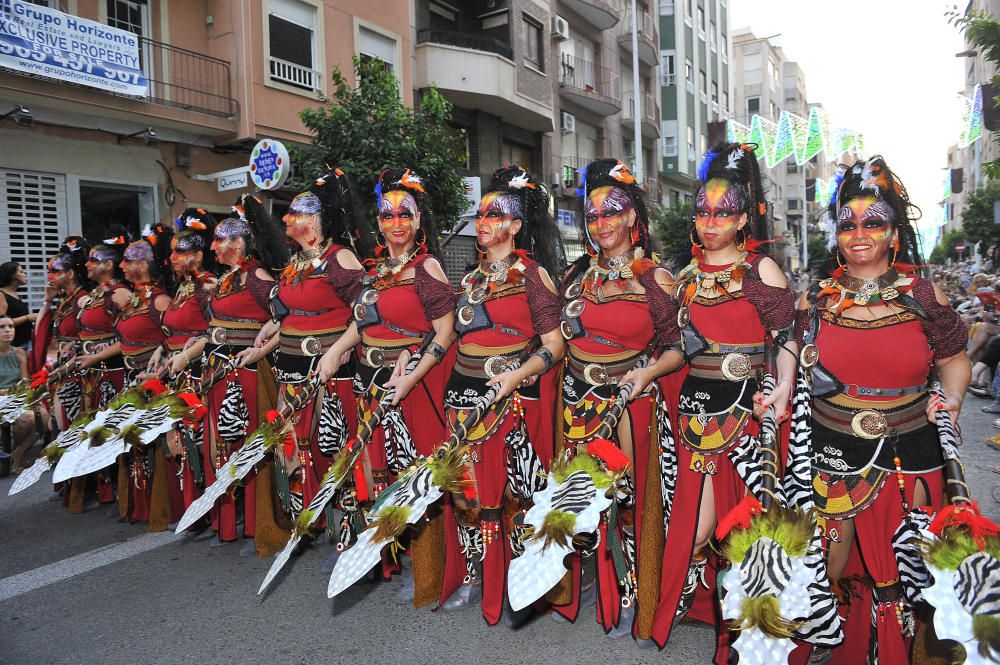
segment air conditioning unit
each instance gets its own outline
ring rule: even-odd
[[[575,132],[575,123],[576,119],[573,114],[563,111],[560,115],[560,128],[562,133],[571,133]]]
[[[551,28],[552,38],[558,41],[564,41],[569,39],[569,26],[567,21],[563,18],[557,15],[553,15],[551,21]]]

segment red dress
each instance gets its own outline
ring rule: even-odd
[[[64,298],[56,308],[48,312],[45,318],[36,327],[36,337],[33,341],[31,357],[32,372],[38,371],[45,365],[48,348],[53,338],[57,344],[57,351],[54,367],[60,367],[80,351],[80,334],[77,317],[80,310],[79,301],[87,294],[83,288],[78,287],[72,293],[64,294]],[[65,380],[56,388],[55,395],[61,415],[61,423],[64,428],[79,415],[81,408],[81,384],[78,377],[72,376]]]
[[[464,443],[471,445],[471,458],[481,507],[480,524],[473,527],[457,524],[450,505],[446,503],[447,560],[442,602],[451,596],[463,582],[472,583],[478,576],[474,561],[482,560],[482,616],[492,626],[501,618],[507,571],[514,546],[519,546],[523,533],[511,517],[544,482],[539,474],[552,458],[552,405],[554,401],[551,377],[542,377],[535,385],[517,391],[488,410],[480,423],[469,431]],[[549,333],[559,326],[559,295],[548,290],[537,263],[520,255],[508,271],[507,280],[489,288],[477,278],[484,274],[477,270],[463,277],[465,292],[458,300],[456,331],[458,335],[456,360],[445,393],[445,406],[449,428],[469,416],[478,398],[487,392],[487,367],[517,357],[533,336]],[[476,293],[485,293],[481,301]]]
[[[262,265],[256,259],[241,263],[237,270],[220,278],[210,298],[209,344],[206,348],[206,374],[213,373],[220,364],[229,361],[241,351],[252,346],[260,329],[271,317],[268,306],[272,282],[260,279],[255,272]],[[216,469],[226,462],[230,453],[240,448],[246,436],[258,428],[257,388],[258,372],[254,366],[233,370],[211,387],[206,397],[211,438],[205,449],[205,475],[207,484],[214,482]],[[212,513],[212,526],[224,543],[238,538],[236,497],[228,492],[218,502]],[[243,483],[244,521],[243,536],[249,538],[254,537],[256,516],[256,473],[250,473]],[[240,407],[241,403],[246,410],[244,419]]]
[[[654,354],[678,340],[675,303],[655,280],[656,266],[651,260],[640,259],[631,264],[644,293],[624,293],[602,297],[590,286],[590,271],[581,274],[564,288],[566,305],[563,309],[563,332],[568,341],[563,381],[563,411],[560,415],[564,447],[572,451],[594,439],[607,411],[614,403],[618,388],[616,380],[631,370],[644,353]],[[620,422],[630,423],[632,445],[630,479],[634,485],[633,495],[620,507],[633,519],[610,524],[608,511],[603,515],[599,528],[600,544],[595,555],[598,591],[597,620],[606,633],[619,624],[624,597],[629,607],[638,601],[636,584],[643,585],[647,563],[638,561],[640,535],[642,531],[649,457],[659,444],[651,438],[658,408],[654,394],[648,393],[629,402]],[[573,599],[570,604],[553,608],[572,621],[578,614],[581,576],[581,556],[577,553],[573,555]],[[632,575],[620,580],[616,572],[608,532],[615,529],[623,546],[622,554]],[[617,428],[610,438],[617,443]]]
[[[281,322],[275,368],[279,387],[279,400],[288,400],[300,392],[315,369],[323,352],[346,330],[351,314],[350,306],[360,289],[364,270],[343,268],[336,259],[337,252],[348,248],[333,243],[318,259],[317,264],[298,271],[293,263],[282,273],[271,305]],[[353,388],[353,366],[345,366],[328,384],[320,389],[317,397],[294,415],[297,451],[281,450],[285,465],[276,465],[279,474],[290,468],[291,507],[293,512],[310,503],[318,490],[319,482],[329,467],[333,455],[346,441],[347,433],[356,427]],[[327,421],[337,423],[335,432],[326,432],[322,448],[318,434],[320,414],[317,404],[327,411],[323,414]]]
[[[857,606],[865,609],[870,597],[871,609],[850,611],[844,628],[846,640],[834,650],[831,663],[863,662],[875,643],[879,662],[900,665],[910,662],[910,639],[903,636],[897,617],[896,597],[903,598],[891,540],[905,513],[903,498],[895,480],[895,456],[900,460],[907,506],[914,506],[916,486],[923,485],[932,511],[940,510],[944,494],[943,459],[936,429],[926,420],[927,386],[934,361],[954,356],[964,350],[967,339],[965,324],[950,306],[938,304],[931,281],[922,278],[902,276],[909,284],[896,283],[897,290],[917,303],[894,301],[894,314],[870,321],[851,320],[827,309],[828,297],[812,297],[810,309],[799,313],[800,342],[815,344],[819,361],[811,368],[812,392],[810,431],[813,503],[826,541],[840,541],[844,520],[853,520],[857,543],[843,575],[871,577],[875,586],[860,585]],[[880,436],[864,423],[881,423],[892,436]]]
[[[794,320],[794,295],[790,289],[768,286],[760,277],[758,269],[764,256],[752,253],[739,263],[722,266],[692,264],[703,276],[712,277],[699,284],[721,283],[727,270],[742,271],[740,288],[730,292],[720,287],[718,297],[709,298],[694,292],[690,300],[683,295],[689,286],[696,287],[694,274],[685,280],[685,270],[678,275],[677,295],[687,307],[691,322],[682,330],[687,366],[663,382],[674,425],[676,468],[675,486],[671,505],[665,507],[669,522],[662,567],[659,602],[654,619],[652,638],[660,646],[665,644],[671,632],[694,547],[702,491],[706,475],[711,475],[715,510],[720,520],[748,493],[747,482],[759,462],[757,440],[758,422],[752,417],[752,397],[758,391],[757,373],[763,370],[770,331],[787,329]],[[709,591],[699,586],[690,615],[717,626],[720,649],[715,658],[727,658],[729,630],[720,624],[714,574],[710,571],[707,576]],[[709,557],[709,567],[720,565]]]

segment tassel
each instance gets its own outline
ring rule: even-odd
[[[353,472],[356,497],[358,502],[364,502],[370,500],[370,495],[365,475],[362,461],[358,459],[353,466]]]
[[[599,458],[607,467],[612,472],[616,474],[627,470],[630,464],[628,457],[616,446],[609,439],[597,438],[588,443],[587,451],[591,456]]]
[[[753,495],[748,495],[737,504],[724,518],[719,521],[715,534],[716,539],[721,541],[726,537],[731,530],[736,529],[744,530],[750,527],[751,518],[762,513],[763,509],[759,501]]]

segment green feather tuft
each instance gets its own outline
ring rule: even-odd
[[[743,530],[734,528],[726,538],[722,553],[729,561],[742,562],[747,552],[760,538],[767,537],[778,543],[789,556],[798,557],[804,555],[814,530],[815,522],[812,514],[775,508],[771,508],[768,512],[752,517],[750,528]]]
[[[559,510],[550,510],[546,515],[540,529],[533,534],[531,538],[543,541],[542,547],[543,551],[554,543],[564,547],[568,546],[573,536],[577,515]]]
[[[146,403],[142,390],[140,386],[135,386],[118,395],[109,402],[107,408],[109,410],[117,409],[128,404],[139,407]]]
[[[142,445],[140,437],[142,431],[137,424],[131,423],[124,426],[119,433],[126,442],[134,448]]]
[[[552,470],[555,478],[558,483],[564,482],[568,476],[577,471],[583,471],[590,475],[597,487],[605,490],[613,484],[615,478],[604,470],[597,459],[585,453],[579,453],[571,458],[568,462],[553,462]]]
[[[924,555],[929,563],[940,569],[956,570],[965,558],[980,551],[974,540],[965,532],[957,528],[948,528],[943,530],[941,539],[924,544]],[[994,557],[1000,559],[1000,538],[986,537],[986,551]]]
[[[740,617],[731,622],[731,629],[736,630],[742,630],[756,627],[770,636],[781,639],[790,637],[800,624],[795,622],[789,622],[780,616],[780,603],[773,595],[765,595],[755,598],[747,597],[742,601]]]
[[[381,509],[374,521],[373,525],[375,529],[375,533],[372,540],[377,543],[382,543],[396,538],[401,535],[407,526],[407,521],[410,511],[409,506],[398,506],[390,505]]]
[[[300,513],[295,522],[293,529],[293,537],[301,537],[309,532],[311,524],[315,517],[317,511],[307,509],[303,509]]]
[[[444,492],[456,494],[463,491],[464,484],[468,482],[467,463],[468,446],[445,447],[437,454],[427,459],[426,463],[431,470],[432,482]]]
[[[1000,616],[984,615],[973,615],[973,624],[972,629],[973,635],[978,642],[978,650],[981,657],[986,660],[996,662],[1000,653]]]
[[[44,448],[41,454],[52,464],[57,463],[65,453],[67,449],[58,446],[53,443]]]

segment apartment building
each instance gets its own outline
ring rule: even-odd
[[[109,43],[134,34],[139,73],[148,82],[141,94],[125,94],[56,77],[28,74],[0,59],[0,230],[7,242],[0,249],[0,260],[17,260],[30,272],[29,300],[37,306],[44,283],[45,262],[65,235],[78,232],[99,239],[107,224],[120,223],[137,232],[146,224],[171,218],[190,205],[224,215],[243,185],[205,176],[247,166],[250,148],[264,137],[290,142],[309,141],[297,111],[325,102],[330,90],[330,72],[340,65],[352,80],[352,57],[379,57],[401,79],[404,101],[412,103],[412,75],[410,12],[396,0],[207,0],[198,3],[178,0],[9,0],[12,11],[27,17],[35,7],[72,30],[85,30]],[[292,192],[278,191],[275,196],[288,200]]]
[[[661,0],[659,8],[660,48],[660,95],[662,111],[660,157],[660,201],[665,205],[671,206],[690,199],[696,187],[696,173],[701,157],[723,135],[715,136],[709,129],[710,123],[719,123],[731,117],[733,94],[730,60],[731,37],[729,33],[727,0]]]

